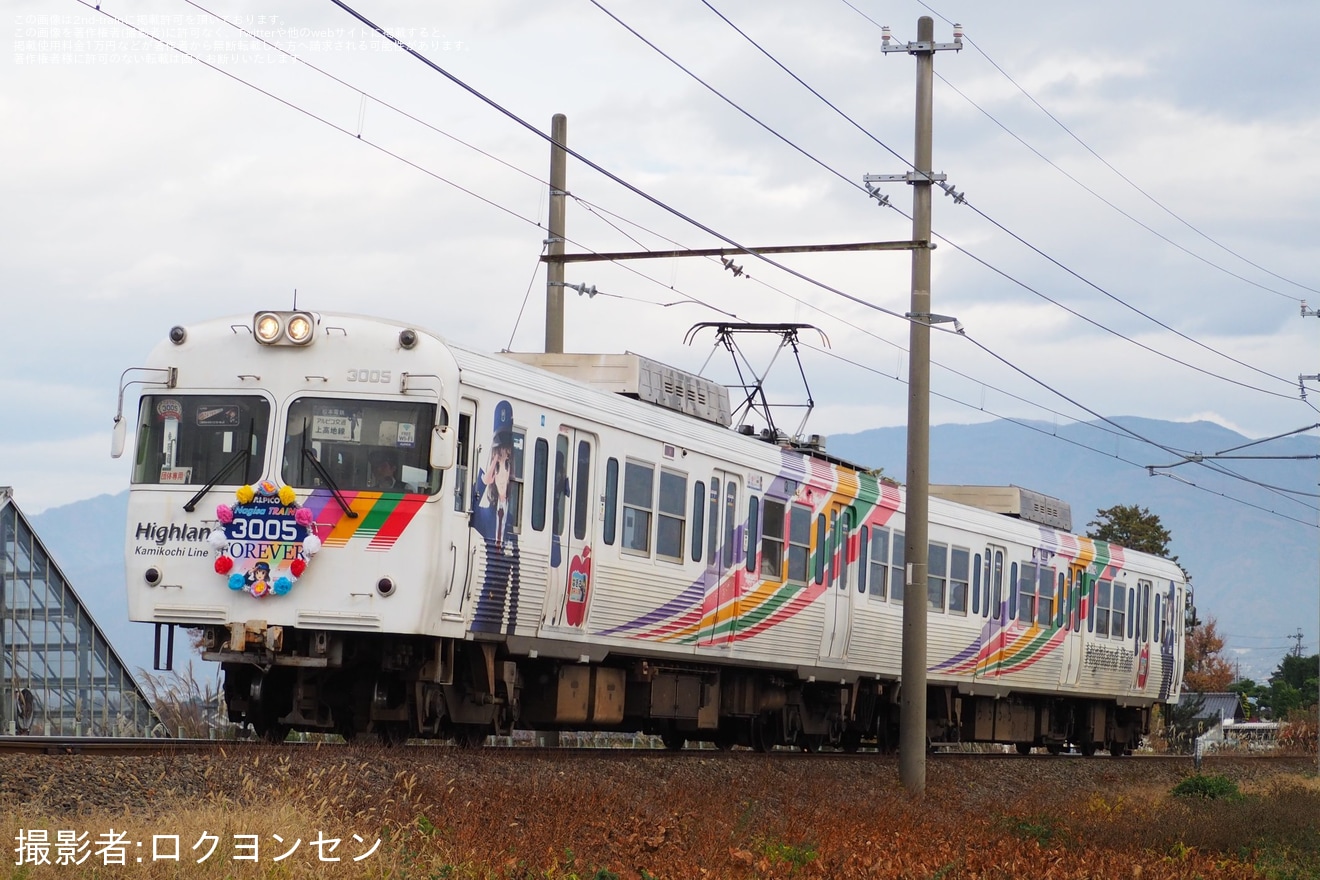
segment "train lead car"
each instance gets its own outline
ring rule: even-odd
[[[721,746],[891,749],[896,743],[903,601],[927,603],[928,736],[931,743],[976,742],[1123,754],[1149,730],[1152,706],[1176,699],[1182,674],[1184,575],[1175,563],[1069,533],[1066,505],[1033,493],[936,489],[930,505],[929,582],[919,596],[904,595],[904,490],[894,482],[825,454],[823,440],[800,442],[731,428],[725,388],[634,355],[493,355],[476,353],[410,324],[346,314],[270,311],[173,328],[143,366],[124,371],[114,438],[115,453],[125,445],[124,393],[139,385],[126,547],[129,618],[195,630],[205,658],[222,664],[229,717],[276,741],[293,729],[379,737],[452,739],[471,746],[516,729],[643,731],[676,748],[695,740]]]

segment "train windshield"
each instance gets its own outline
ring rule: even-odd
[[[140,407],[133,477],[134,484],[203,485],[223,474],[225,486],[255,483],[261,478],[270,420],[270,405],[265,398],[255,396],[167,394],[143,396]]]
[[[433,494],[439,491],[442,472],[429,468],[429,445],[436,419],[436,405],[422,402],[308,397],[294,400],[288,411],[281,475],[285,483],[298,488],[313,488],[325,485],[344,491],[403,492]]]

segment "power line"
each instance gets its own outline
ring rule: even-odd
[[[1054,265],[1112,300],[1162,328],[1211,353],[1292,387],[1292,381],[1265,371],[1197,340],[1161,321],[1086,278],[1012,231],[960,196],[959,202],[964,203],[979,216]],[[1191,364],[1167,353],[1146,345],[1045,295],[972,254],[960,246],[952,246],[979,263],[1041,298],[1100,329],[1158,356],[1208,376],[1253,390],[1287,399],[1296,399],[1293,394],[1283,394],[1247,384]],[[909,162],[802,79],[716,8],[707,0],[702,0],[703,4],[762,54],[860,132],[911,167]],[[600,5],[596,0],[592,3],[684,72],[759,125],[819,164],[820,160],[792,142],[738,105]],[[844,177],[840,172],[825,166],[835,176]],[[940,239],[953,245],[945,236],[936,234]],[[860,10],[843,0],[848,5],[860,14]]]
[[[1207,234],[1173,211],[1129,178],[1092,148],[1038,101],[969,37],[964,36],[964,40],[974,47],[988,62],[1044,114],[1069,136],[1123,181],[1171,217],[1201,237],[1243,262],[1279,280],[1312,293],[1320,293],[1319,289],[1292,280],[1268,269],[1243,256]],[[922,0],[918,0],[919,4],[947,23],[950,21]],[[1262,289],[1286,298],[1297,299],[1248,281]],[[1233,273],[1227,272],[1234,277],[1241,278]],[[852,9],[851,4],[843,0]]]
[[[291,102],[277,96],[264,89],[261,88],[235,75],[221,69],[200,59],[196,58],[189,53],[179,48],[174,46],[166,41],[145,32],[140,29],[133,26],[119,19],[114,16],[109,14],[102,11],[108,17],[127,27],[128,27],[158,42],[184,54],[194,58],[194,60],[198,60],[199,62],[212,69],[222,73],[240,83],[248,86],[265,95],[272,98],[277,101],[287,106],[297,110],[302,113],[320,121],[341,132],[349,135],[355,137],[355,139],[361,140],[371,146],[383,152],[392,157],[404,162],[409,165],[428,174],[436,179],[446,183],[465,193],[474,197],[481,201],[515,217],[540,228],[541,224],[539,222],[526,218],[514,211],[498,204],[490,200],[478,195],[470,190],[464,187],[460,186],[444,177],[437,174],[421,166],[416,163],[406,159],[403,157],[391,151],[386,149],[382,146],[374,143],[367,139],[362,137],[360,132],[356,134],[342,127],[329,122],[326,120],[296,105]],[[800,278],[823,288],[832,292],[835,292],[851,300],[859,302],[867,307],[877,309],[883,312],[886,312],[890,314],[894,314],[893,313],[881,308],[865,302],[858,300],[854,297],[847,294],[842,293],[841,291],[836,291],[828,286],[824,285],[817,281],[799,273],[794,272],[791,270],[787,270],[792,274]],[[699,224],[683,215],[656,199],[630,185],[624,183],[624,185],[631,189],[638,194],[643,196],[647,198],[657,204],[676,214],[681,217],[682,217],[700,228],[706,228]],[[1164,447],[1160,445],[1141,437],[1133,432],[1123,429],[1127,433],[1131,434],[1138,439],[1156,446],[1160,448],[1164,449],[1172,454],[1179,454],[1174,452],[1167,447]],[[734,246],[746,251],[747,249],[739,245],[735,242],[733,242],[718,235],[718,233],[713,233],[713,230],[707,230],[727,241]],[[612,175],[602,169],[596,168],[600,171],[613,179],[617,179]],[[767,259],[766,262],[770,263],[770,264],[780,268],[777,263],[772,260]],[[517,120],[522,124],[527,127],[532,128],[533,131],[537,131],[522,120]],[[707,305],[707,304],[702,303],[698,300],[693,299],[692,301],[698,304]],[[579,156],[577,156],[581,161],[585,161],[589,164],[593,164]],[[1018,371],[1023,373],[1023,375],[1027,375],[1031,378],[1025,371],[1021,371],[1020,368]],[[984,346],[979,346],[988,352],[990,350]],[[1043,383],[1040,383],[1049,390],[1054,391]],[[1007,364],[1009,363],[1005,359],[999,358],[1002,361]],[[418,53],[413,52],[409,50],[411,54],[415,55]],[[1078,405],[1075,401],[1071,401],[1074,405]],[[509,116],[508,111],[503,111]],[[337,5],[344,5],[341,3],[337,3]],[[1097,418],[1103,418],[1100,417],[1097,414]],[[370,25],[370,23],[363,21],[366,23]],[[375,29],[379,32],[379,28]],[[1086,409],[1085,407],[1081,407],[1082,409]],[[1087,412],[1091,412],[1090,410],[1086,410]],[[648,279],[651,280],[654,282],[654,279]],[[84,3],[84,5],[90,5],[85,3]],[[355,91],[361,91],[356,89],[355,89]],[[484,98],[483,98],[483,100],[489,100]],[[1113,425],[1115,423],[1109,422]],[[754,256],[760,256],[756,255],[753,253]],[[82,0],[78,1],[82,3]],[[1053,392],[1057,394],[1059,392]],[[1123,427],[1115,425],[1117,427]],[[539,130],[537,133],[540,134]],[[1018,369],[1016,367],[1013,369]],[[622,181],[619,182],[623,183]],[[1008,365],[1012,366],[1011,364]],[[1094,413],[1091,414],[1095,415]]]
[[[852,301],[897,317],[897,313],[865,301],[818,281],[753,251],[672,207],[595,163],[573,149],[560,145],[565,152],[632,192],[732,246],[795,276]],[[338,6],[424,64],[510,119],[547,141],[553,140],[547,134],[463,81],[423,55],[388,33],[340,0],[331,0]],[[1179,454],[1169,447],[1144,437],[1080,404],[1015,365],[980,342],[968,337],[973,344],[1002,363],[1085,411],[1139,440],[1174,455]],[[650,46],[656,48],[607,10],[596,0],[590,0],[593,4]],[[1246,479],[1227,471],[1219,471],[1239,479]],[[905,315],[903,320],[912,320]]]
[[[939,392],[931,392],[937,397],[972,410],[989,414],[1001,420],[1088,451],[1123,463],[1144,470],[1145,465],[1117,454],[1108,452],[1061,435],[1056,432],[1048,432],[1028,422],[987,409]],[[1179,480],[1186,486],[1255,510],[1313,528],[1316,524],[1277,510],[1185,480]],[[879,370],[833,352],[802,343],[803,347],[863,370],[906,384],[905,380],[896,375],[892,376]],[[1099,426],[1087,423],[1077,423],[1089,428],[1100,430]],[[1286,499],[1312,509],[1316,509],[1294,499]],[[1142,442],[1152,443],[1144,438],[1134,437]],[[1123,429],[1124,436],[1131,433]]]

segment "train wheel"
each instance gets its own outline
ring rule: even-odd
[[[1096,744],[1093,742],[1086,742],[1081,745],[1080,749],[1083,756],[1088,757],[1094,756],[1096,752]]]
[[[1063,746],[1057,743],[1053,743],[1046,746],[1048,754],[1055,756],[1061,755],[1063,751]]]
[[[661,741],[667,750],[674,751],[678,751],[683,749],[686,743],[686,739],[680,732],[673,730],[669,730],[660,734]]]
[[[1019,755],[1029,755],[1032,751],[1032,744],[1028,742],[1019,742],[1015,744],[1015,749]]]
[[[728,751],[732,749],[736,742],[736,737],[734,733],[721,728],[713,737],[712,742],[716,749],[720,751]]]
[[[291,729],[290,725],[273,722],[269,722],[258,727],[254,725],[257,733],[265,742],[272,744],[279,744],[285,741]]]
[[[457,726],[454,735],[455,742],[463,749],[475,749],[484,747],[489,731],[483,725],[466,724]]]
[[[749,741],[751,746],[754,751],[765,753],[770,751],[773,746],[767,728],[767,722],[764,716],[759,715],[752,718],[750,722]]]
[[[855,753],[859,751],[862,737],[860,732],[851,731],[844,734],[839,745],[845,753]]]
[[[409,729],[406,722],[386,722],[377,725],[377,734],[381,744],[386,747],[392,748],[404,745],[408,738]]]
[[[797,737],[799,746],[803,752],[815,754],[819,752],[823,746],[825,741],[824,735],[818,734],[801,734]]]
[[[1108,751],[1112,757],[1120,757],[1124,755],[1126,751],[1126,744],[1118,741],[1114,741],[1110,743]]]

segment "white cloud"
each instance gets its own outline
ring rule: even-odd
[[[111,433],[108,427],[104,432],[59,440],[0,443],[0,484],[12,487],[14,501],[26,515],[35,515],[48,509],[103,494],[116,494],[127,489],[129,465],[126,460],[110,458]]]

